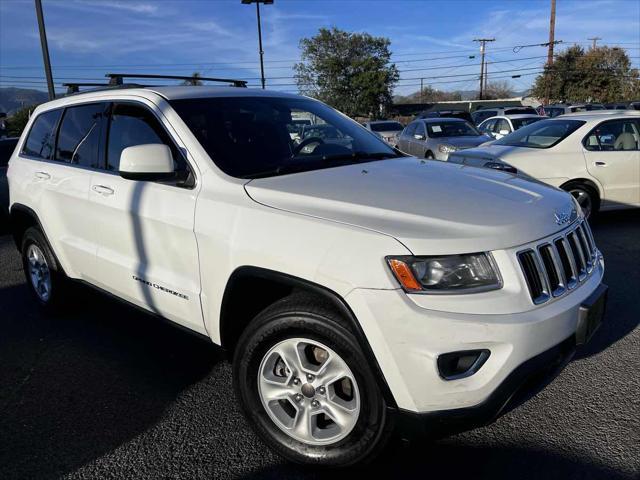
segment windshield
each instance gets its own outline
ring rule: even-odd
[[[548,119],[539,121],[524,127],[494,142],[493,145],[499,145],[523,147],[534,148],[549,148],[557,144],[576,130],[586,122],[577,120]]]
[[[396,122],[381,122],[377,123],[370,123],[370,129],[375,132],[390,131],[401,131],[404,127],[400,123]]]
[[[532,123],[537,122],[543,119],[545,117],[541,117],[537,117],[525,118],[511,119],[511,122],[513,126],[514,130],[517,130]]]
[[[402,156],[376,136],[365,130],[357,123],[320,102],[302,98],[255,97],[218,97],[174,100],[170,103],[219,168],[229,175],[241,178],[256,178],[317,169],[335,166]]]
[[[441,122],[429,122],[426,124],[430,138],[452,137],[469,136],[478,136],[482,135],[474,126],[464,121],[443,121]]]

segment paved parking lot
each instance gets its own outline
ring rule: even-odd
[[[487,427],[434,443],[405,444],[396,440],[377,463],[359,472],[317,472],[290,465],[275,456],[250,432],[233,401],[229,365],[222,353],[205,342],[147,316],[114,303],[82,287],[75,290],[72,309],[60,317],[44,316],[32,301],[24,283],[18,255],[9,236],[0,237],[0,477],[5,478],[297,478],[301,479],[367,476],[374,478],[490,478],[601,479],[638,478],[640,471],[640,295],[640,211],[606,214],[594,227],[597,243],[606,256],[606,281],[611,288],[606,321],[594,339],[547,389]]]

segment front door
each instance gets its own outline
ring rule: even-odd
[[[102,240],[97,250],[97,263],[100,270],[100,286],[146,309],[204,334],[200,297],[200,276],[197,245],[194,230],[194,215],[197,193],[191,168],[166,127],[161,113],[152,105],[131,102],[113,103],[110,114],[107,142],[106,169],[93,175],[89,195],[90,199],[97,207],[93,210],[100,220]],[[166,144],[172,149],[177,179],[165,182],[135,181],[122,178],[118,175],[120,156],[125,147],[158,143]]]
[[[604,191],[604,198],[603,207],[624,206],[635,206],[640,205],[640,122],[633,118],[603,121],[588,135],[584,142],[584,154],[588,171],[600,182]]]

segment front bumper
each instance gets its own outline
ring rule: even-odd
[[[508,379],[524,365],[570,338],[575,339],[581,306],[600,287],[604,269],[604,264],[600,260],[593,273],[580,287],[553,302],[535,307],[525,312],[509,314],[482,314],[452,313],[427,309],[418,305],[401,290],[379,290],[355,289],[345,298],[361,325],[374,353],[397,407],[401,410],[420,414],[472,408],[476,408],[486,402],[501,389],[514,390],[503,386],[511,383]],[[478,372],[466,378],[447,381],[440,377],[437,366],[437,357],[446,352],[487,349],[491,351],[490,357]]]

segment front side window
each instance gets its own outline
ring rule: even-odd
[[[496,119],[491,119],[493,120],[487,120],[481,124],[478,128],[482,133],[488,133],[492,132],[494,127],[496,123]]]
[[[128,147],[147,144],[165,144],[171,149],[174,162],[174,167],[180,179],[184,179],[188,173],[188,168],[185,160],[167,133],[153,113],[143,106],[130,103],[120,103],[113,106],[110,121],[107,146],[107,169],[115,172],[119,171],[120,157],[123,150]]]
[[[62,110],[52,110],[41,114],[36,118],[30,131],[21,152],[25,155],[42,159],[49,160],[53,158],[55,142],[55,136],[56,128],[62,112]]]
[[[560,119],[554,120],[547,119],[529,125],[518,130],[507,136],[494,142],[494,145],[502,145],[518,147],[537,148],[541,149],[552,147],[559,143],[574,132],[586,122],[579,120]]]
[[[417,124],[418,123],[412,123],[406,127],[402,134],[403,136],[408,137],[412,137],[416,130]]]
[[[454,137],[467,136],[480,136],[481,134],[477,129],[470,124],[464,121],[443,121],[439,122],[429,122],[427,125],[428,134],[430,138]]]
[[[99,151],[102,128],[102,122],[106,104],[100,103],[91,104],[69,107],[65,111],[59,131],[55,159],[64,162],[87,167],[96,168],[100,167]]]
[[[631,119],[624,119],[604,122],[600,124],[591,131],[584,140],[583,144],[587,150],[600,151],[640,150],[640,133],[637,122]]]
[[[379,138],[363,130],[361,126],[322,103],[310,99],[291,97],[248,97],[224,97],[172,100],[171,104],[218,167],[227,174],[240,178],[254,178],[272,176],[401,156]],[[306,120],[305,124],[295,126],[295,120]]]
[[[494,128],[494,132],[498,133],[505,132],[510,132],[511,130],[510,126],[507,120],[500,118],[502,119],[498,119]]]

